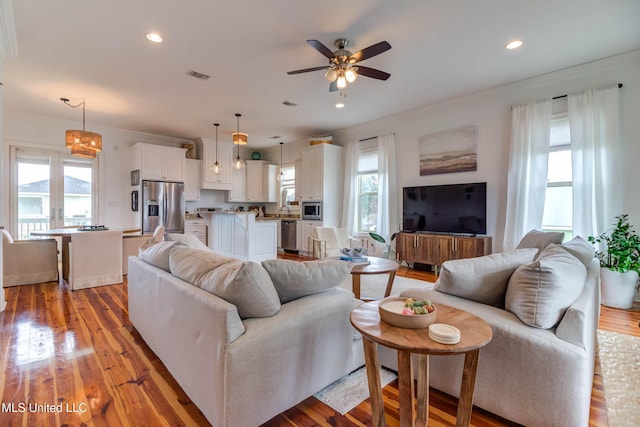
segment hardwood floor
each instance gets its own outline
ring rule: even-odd
[[[0,426],[208,426],[207,421],[132,327],[127,314],[127,282],[121,284],[71,292],[64,283],[52,283],[6,288],[7,309],[0,316]],[[368,400],[343,416],[312,397],[267,422],[265,426],[357,426],[372,425]],[[626,311],[602,307],[600,329],[640,336],[640,305]],[[430,426],[449,426],[455,424],[456,399],[431,389],[430,400]],[[591,427],[608,425],[604,403],[602,380],[598,362],[594,383],[591,408]],[[387,424],[398,427],[398,386],[396,380],[383,389]],[[472,426],[509,426],[514,425],[476,408],[472,417]],[[434,281],[433,274],[401,267],[398,275],[423,280]]]

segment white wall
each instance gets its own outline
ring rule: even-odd
[[[395,133],[397,149],[399,187],[486,181],[488,186],[487,215],[487,234],[493,236],[494,251],[501,251],[505,216],[510,122],[510,107],[527,101],[548,98],[618,83],[625,84],[621,91],[622,134],[625,144],[624,162],[625,186],[622,190],[624,195],[624,212],[629,213],[632,224],[640,229],[640,199],[637,195],[637,185],[640,181],[640,169],[636,164],[640,158],[640,50],[495,88],[471,95],[436,104],[333,132],[334,143],[345,146],[350,142],[374,136]],[[466,125],[478,125],[478,171],[420,177],[419,172],[419,140],[420,136],[457,128]]]
[[[98,166],[99,180],[98,197],[99,201],[97,223],[103,224],[116,228],[133,226],[133,214],[130,209],[130,172],[132,168],[129,149],[135,142],[144,142],[162,145],[179,146],[184,142],[191,141],[100,126],[89,125],[87,129],[102,134],[103,140],[103,150],[98,156]],[[2,152],[2,174],[1,178],[2,190],[2,213],[0,218],[4,220],[5,226],[9,225],[10,218],[9,195],[9,145],[15,145],[53,149],[64,149],[64,137],[66,129],[78,128],[78,120],[70,121],[8,111],[5,106]]]

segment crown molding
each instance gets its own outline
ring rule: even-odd
[[[17,35],[16,36],[13,8],[13,0],[0,0],[0,60],[7,57],[13,56],[17,56],[18,52]]]

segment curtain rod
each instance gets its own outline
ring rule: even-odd
[[[566,95],[562,95],[558,96],[552,98],[553,100],[565,98],[569,95],[564,94]],[[623,84],[622,83],[618,83],[618,88],[622,88],[623,86]]]
[[[359,142],[362,142],[370,140],[376,139],[379,137],[377,136],[373,136],[375,137],[363,138],[365,139],[360,139]],[[395,132],[391,133],[395,136]]]

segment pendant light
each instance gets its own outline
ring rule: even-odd
[[[65,104],[73,108],[76,108],[82,106],[83,112],[83,125],[82,130],[66,130],[65,135],[65,144],[66,148],[70,148],[71,155],[80,157],[95,158],[97,153],[102,151],[102,136],[99,134],[94,132],[86,131],[85,126],[85,100],[76,105],[70,104],[70,100],[66,98],[60,98]]]
[[[282,181],[284,177],[284,174],[282,166],[283,152],[283,142],[280,142],[280,165],[279,169],[280,171],[277,177],[278,182],[279,181]]]
[[[220,174],[221,169],[221,165],[218,161],[218,131],[219,123],[214,123],[214,124],[216,131],[216,149],[215,147],[216,153],[216,158],[215,162],[212,166],[213,173],[217,175]]]
[[[247,144],[248,140],[248,135],[244,133],[240,133],[239,128],[239,120],[241,116],[240,112],[235,114],[237,118],[237,132],[233,134],[233,142],[238,146],[237,155],[235,159],[234,158],[234,163],[233,168],[238,171],[243,169],[246,164],[244,160],[240,158],[240,145]]]

